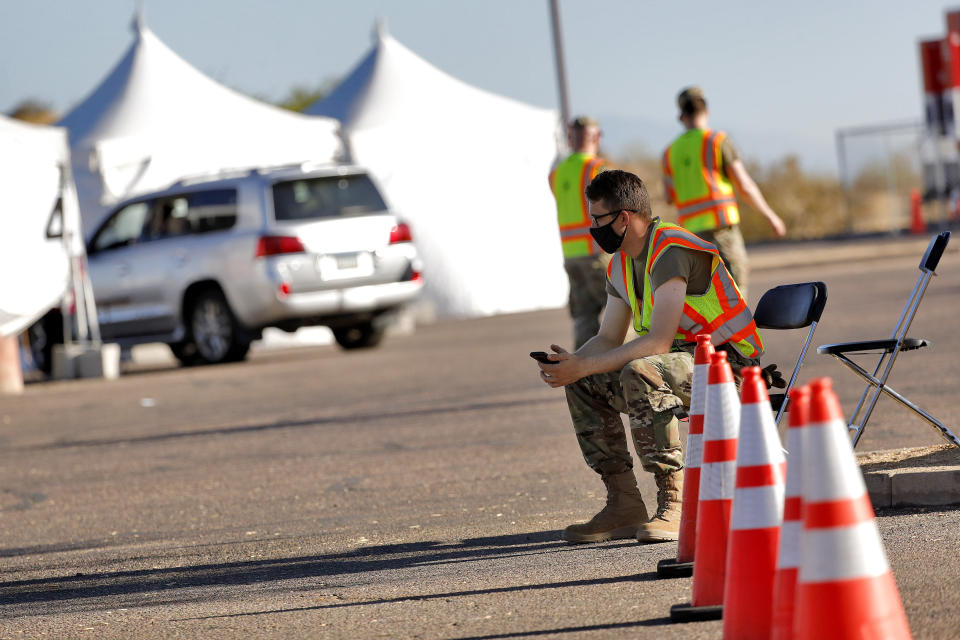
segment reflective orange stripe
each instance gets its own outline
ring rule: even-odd
[[[567,243],[567,242],[586,241],[590,242],[592,245],[593,241],[592,236],[588,233],[585,234],[567,235],[562,238],[562,242]]]
[[[728,297],[722,281],[719,275],[719,270],[716,271],[713,278],[714,286],[718,293],[718,297],[721,307],[726,312],[730,312]]]
[[[651,265],[654,263],[661,253],[672,245],[676,245],[695,250],[705,250],[705,248],[694,242],[680,238],[673,238],[671,242],[663,243],[659,246],[655,248],[654,255],[652,255],[650,261]]]
[[[677,199],[675,189],[673,185],[673,174],[669,159],[670,150],[669,146],[662,156],[662,169],[666,178],[665,183],[668,199],[670,203],[676,203]]]
[[[750,336],[756,336],[758,330],[755,321],[751,320],[748,326],[736,333],[730,336],[728,340],[730,342],[738,342]],[[756,353],[756,349],[754,349],[754,353]]]
[[[729,226],[738,223],[739,219],[733,184],[729,184],[722,167],[722,145],[727,136],[723,131],[701,130],[699,157],[701,163],[699,176],[707,190],[707,194],[678,202],[675,196],[672,201],[677,210],[678,222],[682,225],[698,231]],[[665,174],[673,173],[670,164],[670,152],[678,141],[674,141],[664,155],[664,168]],[[671,185],[675,194],[677,185]]]
[[[668,230],[660,226],[654,233],[652,243],[654,248],[652,253],[648,260],[648,272],[652,272],[652,267],[662,252],[670,246],[671,242],[678,244],[684,247],[696,250],[707,251],[720,255],[714,246],[688,231],[678,228],[669,230],[677,234],[678,237],[672,237],[671,241],[665,242],[660,238]]]
[[[728,342],[750,358],[762,354],[762,341],[746,303],[719,257],[716,247],[692,233],[677,226],[657,220],[648,241],[649,256],[645,269],[640,274],[632,273],[626,260],[631,259],[620,251],[614,258],[620,260],[619,269],[616,273],[611,260],[606,276],[624,299],[628,300],[633,313],[633,328],[640,336],[649,331],[649,324],[655,301],[650,290],[650,276],[656,260],[664,251],[673,246],[706,253],[712,257],[710,285],[704,298],[699,296],[686,297],[675,337],[693,342],[698,334],[712,333],[721,338],[719,344]],[[636,300],[635,277],[644,277],[644,296]],[[612,276],[618,274],[617,280]]]
[[[588,202],[585,193],[585,188],[596,174],[595,171],[602,163],[602,159],[598,157],[594,157],[589,162],[585,163],[582,169],[580,180],[580,190],[582,206],[582,219],[581,224],[589,226],[590,222],[588,211]]]

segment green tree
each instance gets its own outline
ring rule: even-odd
[[[317,101],[325,97],[339,82],[337,78],[329,78],[316,85],[312,86],[300,84],[292,87],[284,98],[275,103],[277,106],[297,112],[302,112],[307,108]]]
[[[10,117],[35,124],[42,124],[49,125],[58,121],[59,117],[57,113],[53,111],[47,103],[32,99],[24,99],[9,114]]]

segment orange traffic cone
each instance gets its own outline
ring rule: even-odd
[[[659,562],[657,568],[657,577],[688,577],[692,575],[695,552],[695,539],[697,511],[699,498],[700,472],[703,444],[704,410],[710,357],[714,352],[710,334],[701,334],[696,336],[697,345],[695,351],[689,417],[689,428],[685,456],[683,494],[677,556],[675,560],[667,559]]]
[[[800,538],[802,530],[802,480],[803,464],[802,429],[809,423],[810,391],[808,386],[792,388],[789,393],[789,424],[787,434],[787,448],[788,452],[784,511],[780,539],[778,562],[773,591],[773,621],[772,640],[791,640],[793,636],[793,622],[797,577],[800,564]]]
[[[803,528],[794,625],[795,637],[801,640],[882,638],[886,640],[910,639],[911,635],[895,581],[886,558],[864,482],[855,458],[840,405],[829,378],[820,378],[811,383],[810,425],[802,429],[804,460],[803,483]]]
[[[718,619],[722,616],[722,608],[727,545],[736,475],[736,457],[740,415],[740,405],[731,368],[726,359],[726,352],[720,351],[711,356],[706,397],[699,499],[697,516],[695,560],[693,574],[692,603],[671,606],[671,621],[678,622]]]
[[[914,234],[921,234],[926,232],[926,226],[922,212],[922,206],[921,195],[919,189],[915,188],[910,190],[911,210],[911,223],[910,232]]]
[[[765,384],[759,367],[747,367],[742,370],[741,412],[736,465],[736,486],[731,517],[724,591],[723,637],[741,640],[766,640],[770,637],[773,601],[773,589],[784,504],[785,461]]]

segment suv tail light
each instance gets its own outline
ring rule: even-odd
[[[393,244],[405,242],[412,242],[412,236],[410,228],[406,223],[400,222],[392,227],[390,233],[389,244]]]
[[[294,236],[263,236],[259,238],[256,250],[256,257],[263,257],[275,255],[295,253],[304,253],[305,249],[300,239]]]

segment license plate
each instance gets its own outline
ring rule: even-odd
[[[357,254],[345,254],[335,256],[338,270],[354,269],[358,268],[359,259]]]
[[[320,256],[317,262],[318,269],[323,280],[333,280],[351,278],[365,277],[374,274],[374,264],[372,255],[368,252],[357,252]]]

